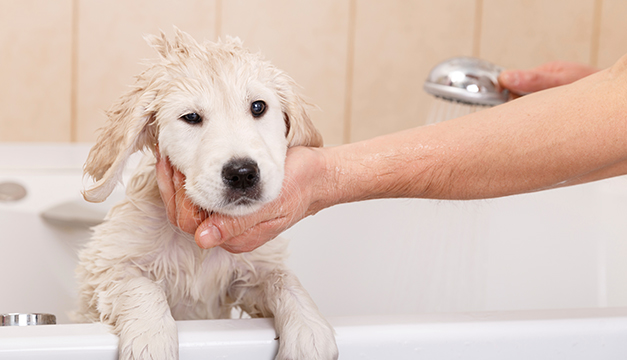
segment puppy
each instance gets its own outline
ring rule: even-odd
[[[333,331],[297,278],[285,266],[286,242],[278,238],[248,254],[232,254],[220,248],[205,250],[198,247],[193,238],[170,224],[156,183],[155,148],[186,176],[185,193],[202,210],[236,216],[250,214],[279,195],[284,173],[283,167],[287,148],[294,145],[321,146],[323,141],[306,114],[306,103],[295,91],[295,84],[286,74],[265,61],[260,55],[247,52],[238,39],[229,38],[223,42],[200,44],[176,28],[176,37],[171,41],[164,35],[147,37],[148,43],[159,53],[159,60],[137,77],[135,87],[120,99],[108,113],[108,120],[86,162],[85,173],[94,179],[94,184],[83,192],[87,201],[100,202],[107,198],[121,178],[126,161],[136,151],[145,151],[144,156],[127,186],[126,199],[111,209],[104,222],[95,228],[92,239],[80,253],[77,274],[80,284],[80,304],[74,319],[84,322],[100,321],[110,325],[119,338],[119,359],[178,359],[178,341],[175,320],[229,318],[233,308],[238,307],[253,317],[273,317],[279,340],[277,359],[336,359],[338,354]]]

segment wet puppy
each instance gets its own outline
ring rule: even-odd
[[[93,238],[81,252],[77,272],[80,284],[80,306],[74,317],[81,321],[100,321],[109,325],[120,338],[119,359],[178,359],[178,341],[175,320],[228,318],[233,307],[239,307],[254,317],[274,317],[279,340],[277,359],[336,359],[337,351],[333,330],[295,276],[284,266],[286,242],[278,238],[248,254],[232,254],[220,248],[204,250],[197,246],[192,236],[170,225],[157,185],[154,165],[156,149],[186,176],[185,190],[188,197],[203,210],[235,216],[249,214],[279,195],[283,178],[283,167],[287,148],[294,145],[321,146],[322,140],[307,116],[305,103],[295,91],[293,80],[257,55],[244,50],[239,40],[230,38],[223,42],[199,44],[187,34],[177,30],[175,38],[169,41],[164,35],[148,37],[149,44],[159,53],[159,60],[138,76],[134,88],[117,102],[108,113],[108,120],[86,162],[85,171],[96,182],[83,193],[87,200],[97,202],[107,199],[121,178],[125,163],[131,154],[144,150],[144,157],[127,186],[127,198],[111,210],[103,223],[95,228]]]

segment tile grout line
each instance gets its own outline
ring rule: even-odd
[[[216,40],[220,38],[222,31],[222,0],[216,0],[215,7],[216,16],[215,17],[215,34]]]
[[[351,142],[352,99],[354,63],[356,16],[356,0],[349,0],[349,9],[347,47],[346,72],[345,103],[343,129],[343,143],[346,144]]]
[[[590,48],[590,57],[589,62],[591,66],[598,67],[598,60],[599,56],[601,28],[602,14],[603,0],[595,0],[594,3],[593,18],[591,39]]]
[[[480,55],[481,45],[482,22],[483,8],[483,0],[475,0],[475,14],[474,18],[475,22],[474,28],[473,39],[472,56],[479,58],[481,54]]]
[[[78,84],[78,33],[79,11],[79,0],[72,0],[71,31],[71,37],[70,84],[70,142],[74,143],[78,141],[78,118],[78,107],[77,100],[78,92],[77,88]]]

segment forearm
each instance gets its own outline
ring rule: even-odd
[[[334,189],[334,203],[338,203],[388,197],[413,197],[447,199],[470,199],[495,197],[539,190],[624,174],[627,170],[627,81],[623,61],[610,70],[603,71],[573,84],[530,95],[497,107],[433,126],[422,127],[361,142],[326,149],[328,186]]]
[[[573,84],[528,95],[500,106],[432,126],[426,126],[337,147],[319,148],[296,147],[289,150],[286,161],[284,185],[280,197],[255,214],[238,219],[214,215],[205,220],[196,230],[196,241],[203,249],[219,245],[232,252],[250,251],[271,239],[304,217],[336,204],[379,198],[395,198],[472,199],[496,197],[586,182],[627,173],[627,57],[618,62],[612,69],[600,72]]]

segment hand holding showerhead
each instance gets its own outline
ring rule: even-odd
[[[505,69],[483,60],[470,57],[456,57],[444,61],[434,67],[429,74],[424,84],[425,91],[441,100],[435,100],[425,124],[432,124],[466,115],[485,108],[503,103],[509,100],[509,91],[499,85],[498,76]]]
[[[568,84],[590,75],[598,71],[596,67],[581,63],[561,61],[553,61],[541,65],[535,68],[527,70],[504,70],[499,79],[499,83],[504,87],[508,88],[512,94],[523,95],[548,89],[554,87]]]
[[[472,105],[492,106],[506,102],[509,98],[509,91],[501,87],[498,81],[498,75],[505,69],[483,60],[470,57],[455,57],[442,62],[433,68],[424,84],[424,88],[427,93],[446,100],[458,102],[465,104]]]

